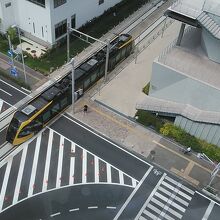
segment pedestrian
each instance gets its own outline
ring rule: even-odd
[[[83,110],[84,114],[86,114],[88,110],[88,106],[86,105],[84,105]]]

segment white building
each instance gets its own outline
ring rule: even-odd
[[[192,135],[205,140],[210,143],[220,146],[220,0],[179,0],[167,10],[166,15],[182,22],[178,38],[167,48],[163,52],[154,62],[152,68],[152,77],[150,83],[149,97],[148,95],[143,102],[138,104],[137,108],[146,110],[152,112],[173,117],[175,120],[174,124],[182,128]]]
[[[104,13],[104,11],[113,6],[122,0],[0,0],[0,32],[4,34],[11,25],[15,25],[19,26],[24,36],[41,44],[50,47],[66,35],[66,28],[68,22],[73,28],[78,28],[93,18],[98,16]]]

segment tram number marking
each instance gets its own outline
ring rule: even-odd
[[[153,169],[154,174],[157,176],[162,175],[162,172],[157,170],[158,169]]]

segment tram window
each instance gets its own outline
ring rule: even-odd
[[[87,88],[89,86],[90,82],[90,78],[88,78],[88,79],[84,81],[84,88]]]
[[[67,107],[68,102],[67,97],[66,97],[60,101],[61,109],[63,109],[66,105]]]
[[[50,118],[51,114],[50,111],[46,111],[48,112],[44,113],[43,118],[43,122],[47,122]]]
[[[101,65],[99,73],[99,77],[100,76],[104,75],[104,71],[105,69],[104,65]]]
[[[116,63],[118,63],[119,62],[121,57],[119,52],[116,57]]]
[[[97,73],[94,73],[91,77],[91,82],[95,81],[97,76]]]
[[[54,105],[52,109],[51,108],[52,114],[54,114],[58,113],[60,109],[59,104],[58,102],[56,105]]]
[[[121,51],[121,57],[124,58],[125,56],[126,48],[123,48]]]

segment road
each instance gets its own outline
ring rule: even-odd
[[[1,194],[0,205],[0,218],[6,220],[15,219],[15,215],[23,220],[40,219],[89,219],[97,219],[97,216],[105,216],[104,219],[138,219],[142,220],[147,219],[154,219],[159,216],[162,219],[201,219],[206,215],[212,220],[219,218],[220,208],[219,204],[205,197],[198,192],[190,185],[159,168],[152,165],[135,155],[119,146],[100,134],[98,134],[84,125],[65,114],[59,118],[56,122],[28,142],[20,146],[8,157],[0,162],[0,190]],[[31,211],[26,212],[27,208]]]

